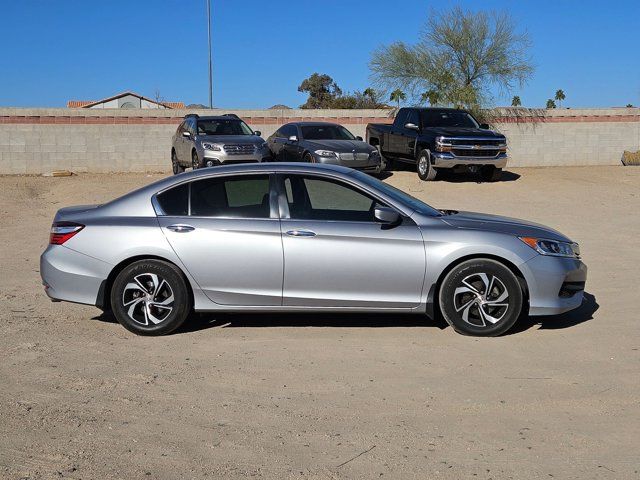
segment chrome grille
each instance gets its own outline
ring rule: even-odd
[[[349,152],[347,153],[339,153],[339,158],[340,160],[351,161],[365,161],[369,159],[369,153],[365,152],[356,153],[354,152]]]
[[[254,144],[225,144],[223,146],[224,150],[227,155],[250,155],[254,154],[256,149]]]
[[[499,154],[499,150],[495,149],[484,149],[480,150],[464,149],[455,149],[455,147],[452,151],[453,154],[460,157],[494,157]]]

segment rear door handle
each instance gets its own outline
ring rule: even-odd
[[[182,224],[176,224],[165,227],[168,229],[175,232],[182,233],[190,232],[194,230],[196,228],[190,225]]]
[[[316,233],[312,231],[308,230],[305,230],[295,229],[293,230],[287,231],[286,234],[290,236],[301,237],[312,237],[316,236]]]

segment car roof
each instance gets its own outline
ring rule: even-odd
[[[310,121],[303,121],[299,122],[291,122],[286,125],[294,125],[302,127],[305,126],[328,126],[339,125],[341,124],[330,122],[324,122],[316,121],[318,122]]]

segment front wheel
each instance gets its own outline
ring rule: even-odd
[[[431,162],[431,155],[429,150],[422,150],[419,155],[417,161],[417,172],[420,179],[424,181],[431,181],[435,180],[437,173]]]
[[[489,182],[494,182],[500,180],[502,173],[502,168],[498,168],[494,166],[490,165],[486,165],[481,168],[480,172],[483,180]]]
[[[312,154],[307,152],[304,156],[303,159],[304,162],[309,163],[316,163],[316,159],[315,158]]]
[[[130,331],[139,335],[155,336],[167,334],[180,327],[187,317],[191,310],[191,297],[185,280],[178,267],[163,261],[150,259],[135,262],[123,269],[116,278],[111,289],[111,305],[114,315],[120,324]]]
[[[192,153],[192,169],[195,170],[199,168],[200,168],[200,162],[198,158],[197,152],[194,150]]]
[[[519,282],[513,272],[502,263],[489,259],[473,259],[464,262],[452,269],[443,280],[439,295],[440,309],[445,319],[458,333],[476,336],[498,336],[509,330],[515,323],[521,314],[523,305],[523,293]]]

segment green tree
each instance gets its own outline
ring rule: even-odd
[[[521,106],[521,101],[520,97],[516,95],[517,96],[513,96],[511,104],[514,108],[515,107]]]
[[[406,100],[406,95],[403,91],[399,89],[396,89],[390,93],[390,101],[397,103],[398,109],[400,105],[400,102]]]
[[[304,80],[298,88],[298,92],[306,92],[309,96],[307,100],[300,108],[307,109],[332,108],[332,105],[336,98],[342,95],[342,91],[335,82],[329,75],[314,73],[308,78]]]
[[[556,108],[556,104],[554,100],[552,99],[548,99],[546,103],[546,108],[549,109],[554,109]]]
[[[556,91],[555,96],[555,101],[557,101],[561,109],[561,104],[564,99],[566,98],[564,93],[562,89],[560,89]]]
[[[370,62],[371,76],[376,83],[387,88],[401,88],[411,93],[435,90],[438,94],[440,102],[455,106],[462,106],[476,110],[487,102],[492,88],[508,91],[518,85],[523,86],[534,71],[528,56],[529,40],[526,33],[517,33],[513,19],[507,13],[489,12],[474,12],[455,7],[450,10],[432,13],[417,41],[414,45],[398,42],[380,47],[373,52]]]
[[[421,98],[420,96],[421,103],[428,103],[432,106],[436,106],[439,102],[440,97],[438,92],[434,89],[429,89],[429,90],[421,94]]]

